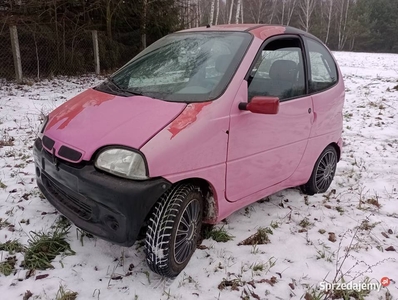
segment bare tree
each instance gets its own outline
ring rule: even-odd
[[[209,22],[210,25],[213,25],[214,16],[215,4],[215,0],[212,0],[211,5],[210,13]]]
[[[192,21],[194,17],[193,16],[191,9],[192,7],[191,0],[186,0],[186,8],[185,12],[187,20],[187,24],[188,28],[191,28],[192,26]]]
[[[333,5],[333,0],[329,0],[327,1],[329,5],[327,15],[327,28],[325,40],[325,44],[327,44],[329,40],[332,17]]]
[[[220,0],[217,0],[216,2],[217,6],[215,20],[215,25],[217,25],[219,20],[220,6]]]
[[[309,31],[311,18],[316,4],[316,0],[301,0],[299,3],[300,12],[299,19],[301,27],[307,32]]]
[[[148,0],[143,0],[142,8],[141,23],[140,29],[141,35],[141,48],[144,49],[146,48],[147,44],[146,34],[147,20],[148,4]]]
[[[252,22],[257,24],[261,22],[264,19],[262,19],[266,12],[267,8],[267,2],[263,0],[252,0],[247,2],[247,6],[246,6],[248,14],[251,18]]]
[[[271,2],[269,6],[272,8],[268,11],[270,12],[268,18],[268,22],[269,24],[273,23],[273,20],[275,16],[276,10],[276,5],[278,1],[274,0],[271,0]]]
[[[233,11],[234,0],[231,0],[229,13],[228,20],[228,24],[231,24],[231,22]]]
[[[244,1],[241,1],[240,9],[241,17],[241,23],[244,23]]]
[[[236,15],[235,24],[238,24],[239,23],[239,19],[241,7],[241,0],[237,0]]]
[[[112,26],[113,18],[115,14],[118,10],[123,0],[102,0],[103,2],[102,7],[105,7],[105,13],[106,27],[107,35],[111,40],[112,38]],[[147,4],[148,0],[143,0],[142,18],[142,22],[146,23],[147,6]],[[146,29],[146,24],[144,26],[144,32]]]
[[[282,0],[282,5],[281,20],[281,24],[284,25],[289,26],[291,22],[293,15],[294,12],[297,4],[297,0]]]
[[[199,27],[201,24],[201,2],[198,0],[197,0],[196,13],[196,27]]]
[[[347,30],[348,32],[348,17],[350,6],[350,0],[340,0],[338,8],[340,12],[339,16],[338,29],[338,50],[342,50],[344,47],[348,37]]]

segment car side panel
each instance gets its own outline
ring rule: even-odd
[[[312,115],[312,109],[311,97],[306,96],[280,103],[278,114],[274,115],[257,114],[246,111],[240,111],[237,106],[241,102],[247,102],[247,83],[244,82],[232,108],[231,114],[230,135],[227,166],[226,196],[229,201],[237,201],[285,180],[293,174],[300,162],[306,148],[311,129]]]
[[[313,127],[311,133],[311,137],[315,137],[327,134],[333,132],[337,131],[342,132],[343,117],[342,110],[343,112],[344,98],[345,97],[344,84],[341,76],[337,85],[323,92],[312,95],[312,98],[314,110],[314,122]]]

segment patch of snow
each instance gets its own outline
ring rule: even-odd
[[[207,250],[197,249],[185,270],[175,280],[163,279],[151,272],[146,264],[143,248],[139,242],[127,249],[99,239],[83,237],[83,244],[74,225],[68,236],[71,247],[77,254],[72,256],[57,256],[52,262],[54,270],[36,271],[35,275],[50,274],[46,278],[36,281],[35,276],[25,279],[26,271],[20,265],[24,255],[17,254],[16,273],[9,276],[0,275],[0,293],[2,299],[21,299],[26,290],[30,290],[37,299],[54,299],[60,284],[66,288],[78,292],[78,299],[120,299],[193,299],[240,299],[242,294],[257,295],[261,299],[301,299],[324,281],[332,282],[344,275],[344,281],[364,282],[368,279],[378,283],[383,276],[394,279],[387,288],[370,292],[366,299],[384,299],[388,288],[393,300],[398,298],[398,255],[396,251],[386,251],[392,247],[398,251],[398,120],[397,112],[398,90],[398,55],[336,52],[346,83],[346,103],[344,109],[344,148],[335,179],[328,193],[307,198],[294,188],[282,191],[231,215],[222,226],[235,238],[225,243],[217,243],[211,239],[202,241]],[[9,141],[12,145],[0,147],[0,218],[15,226],[5,226],[0,229],[0,243],[15,238],[27,246],[30,231],[48,231],[58,218],[56,211],[45,199],[41,199],[35,182],[35,171],[32,155],[32,147],[39,125],[40,113],[50,111],[78,93],[100,82],[95,77],[87,76],[76,78],[64,77],[23,86],[2,82],[0,89],[0,140]],[[241,246],[236,245],[257,231],[261,227],[269,227],[273,233],[269,235],[270,243],[265,245]],[[235,280],[236,289],[219,285],[225,280]],[[9,254],[0,250],[0,258],[3,262]],[[121,279],[111,280],[112,274],[122,274]]]

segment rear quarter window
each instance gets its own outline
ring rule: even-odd
[[[333,58],[328,50],[320,43],[311,39],[306,39],[309,56],[309,89],[310,93],[320,92],[329,88],[333,86],[337,83],[338,79],[337,67]]]

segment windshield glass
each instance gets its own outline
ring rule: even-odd
[[[118,91],[125,95],[130,94],[135,94],[147,96],[163,100],[185,102],[196,102],[212,100],[218,97],[223,93],[239,65],[252,38],[250,34],[243,32],[196,32],[192,33],[178,33],[169,35],[156,42],[139,54],[117,72],[111,76],[110,80],[115,88],[111,88],[113,92]]]

